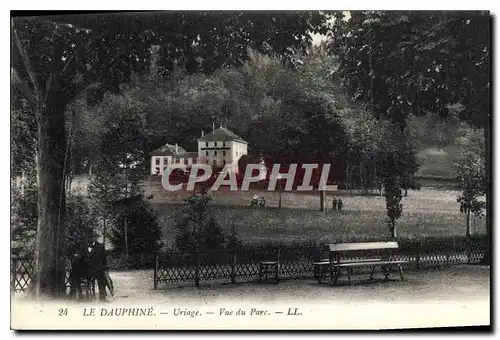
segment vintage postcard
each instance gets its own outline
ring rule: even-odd
[[[491,14],[487,11],[172,11],[54,14],[15,12],[11,18],[11,329],[22,330],[375,330],[470,326],[490,330],[491,188]]]

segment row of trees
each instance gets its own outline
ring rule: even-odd
[[[330,38],[332,53],[338,57],[343,85],[353,99],[361,103],[377,118],[389,120],[404,133],[410,115],[421,115],[430,112],[446,117],[451,109],[460,111],[458,117],[474,126],[484,128],[484,158],[486,183],[490,182],[490,139],[491,117],[490,94],[491,89],[490,68],[490,34],[491,20],[488,12],[435,12],[403,11],[351,11],[348,20],[342,12],[335,13],[336,20]],[[390,225],[400,214],[401,189],[404,175],[397,165],[385,179],[386,197]],[[489,235],[491,226],[491,189],[487,185],[484,189],[486,196],[486,228]],[[489,253],[484,259],[485,263],[489,261]],[[468,182],[482,183],[474,179]],[[392,166],[398,163],[386,163]]]

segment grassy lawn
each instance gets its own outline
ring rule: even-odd
[[[233,224],[242,242],[259,242],[328,241],[353,238],[383,238],[388,236],[388,229],[386,225],[385,198],[377,196],[355,196],[345,192],[337,192],[335,196],[341,196],[344,203],[342,211],[330,211],[332,196],[327,196],[327,212],[319,212],[319,196],[307,193],[283,193],[282,198],[282,209],[278,208],[278,194],[274,192],[257,192],[257,194],[265,197],[267,206],[263,209],[250,208],[249,203],[251,198],[256,192],[248,192],[216,192],[210,204],[214,214],[224,230],[228,232]],[[465,218],[459,211],[456,201],[457,191],[424,188],[419,191],[410,191],[408,196],[403,199],[403,215],[398,221],[398,236],[411,237],[454,235],[465,235]],[[159,190],[155,196],[154,204],[162,225],[164,238],[167,244],[173,240],[175,233],[173,226],[183,206],[180,204],[188,193],[169,193]],[[484,220],[479,220],[471,225],[477,233],[484,233]]]

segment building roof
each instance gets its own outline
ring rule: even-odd
[[[167,143],[167,144],[151,152],[151,156],[174,156],[178,157],[182,155],[183,154],[187,153],[186,150],[179,146],[173,145],[171,145]]]
[[[180,157],[198,157],[198,152],[185,152],[178,155]]]
[[[223,127],[221,127],[205,135],[198,139],[198,141],[236,141],[247,144],[249,143],[247,142],[237,135],[231,131]]]

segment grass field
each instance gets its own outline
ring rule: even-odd
[[[420,151],[417,156],[420,166],[419,170],[417,171],[416,176],[432,176],[449,178],[453,177],[454,165],[458,158],[461,150],[459,146],[455,145],[449,145],[449,146],[438,148],[434,147],[425,149]]]
[[[262,209],[253,208],[249,206],[250,199],[256,192],[248,192],[216,192],[210,205],[213,212],[223,229],[228,232],[233,224],[242,242],[275,242],[334,241],[340,239],[372,239],[388,237],[388,230],[386,223],[385,198],[378,196],[357,196],[344,192],[335,193],[344,201],[343,211],[334,211],[330,209],[332,196],[327,196],[327,212],[319,212],[319,196],[311,194],[282,193],[282,208],[278,208],[278,192],[257,192],[265,198],[267,207]],[[398,220],[397,229],[398,236],[411,237],[457,235],[465,235],[465,217],[459,211],[456,201],[457,191],[428,188],[423,188],[419,191],[410,191],[408,197],[403,198],[403,216]],[[164,191],[156,195],[154,206],[159,215],[163,231],[164,241],[168,244],[173,240],[175,233],[173,226],[183,206],[180,204],[188,193],[168,193]],[[472,224],[472,232],[484,233],[484,220],[474,220]]]

